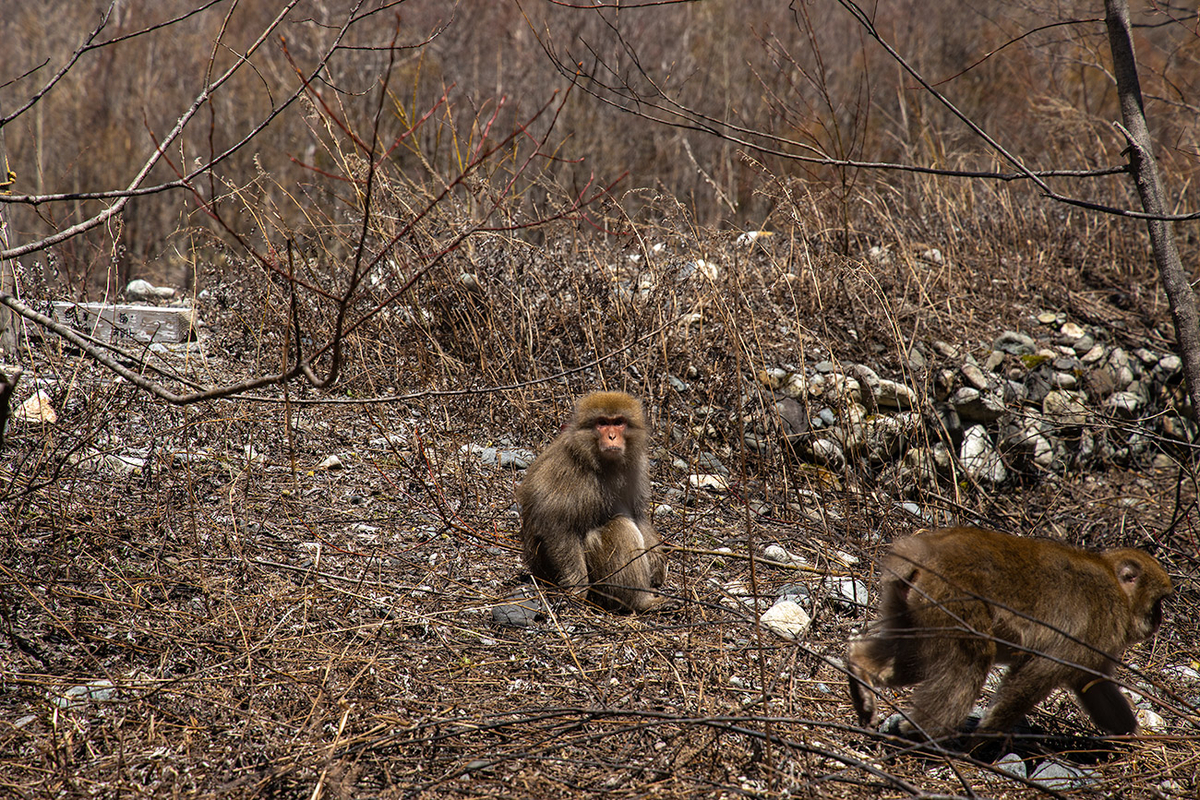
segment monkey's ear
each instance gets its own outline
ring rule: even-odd
[[[1127,558],[1119,562],[1116,566],[1116,574],[1121,585],[1128,590],[1129,586],[1138,582],[1142,574],[1142,565],[1132,559]]]

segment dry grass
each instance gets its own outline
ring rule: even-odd
[[[361,100],[387,81],[399,105],[395,117],[411,124],[445,95],[448,101],[418,135],[420,155],[403,147],[392,155],[405,171],[452,163],[470,125],[497,114],[495,130],[508,129],[565,86],[579,59],[586,74],[658,99],[649,81],[668,92],[673,107],[743,127],[770,151],[785,137],[787,153],[938,166],[1004,169],[939,102],[921,93],[836,1],[796,8],[770,0],[656,5],[606,19],[604,14],[543,2],[408,0],[401,4],[334,0],[302,4],[184,133],[171,158],[151,171],[149,184],[169,181],[253,131],[296,87],[296,69],[309,70],[356,7],[362,12],[324,74],[326,98],[356,130],[368,129],[376,106]],[[48,94],[3,129],[18,194],[103,191],[126,186],[158,142],[192,103],[208,75],[230,65],[280,11],[269,4],[210,5],[199,14],[197,0],[122,0],[96,43]],[[1049,10],[1017,0],[998,0],[985,11],[936,0],[915,17],[906,5],[876,7],[871,13],[880,31],[961,109],[1034,169],[1084,169],[1121,164],[1125,142],[1110,124],[1119,117],[1104,42],[1092,3],[1063,0]],[[875,187],[866,172],[794,162],[721,138],[655,123],[591,99],[580,89],[561,111],[562,148],[545,168],[561,188],[627,175],[625,205],[630,214],[654,207],[658,190],[685,203],[705,226],[755,227],[792,205],[762,190],[768,175],[800,180],[828,210],[830,226],[863,235],[857,208],[864,201],[915,212],[937,229],[980,224],[967,206],[941,200],[950,184],[930,181],[920,209],[897,197],[889,174]],[[44,270],[61,291],[80,298],[118,289],[131,277],[186,282],[223,232],[197,209],[189,191],[173,191],[136,198],[116,228],[76,237],[56,250]],[[200,195],[281,210],[283,226],[305,227],[307,209],[329,214],[345,187],[314,189],[314,172],[340,171],[303,109],[293,107],[196,183]],[[1161,166],[1182,208],[1194,206],[1197,71],[1194,29],[1163,6],[1134,4],[1141,78]],[[0,23],[8,47],[0,51],[0,107],[13,114],[37,94],[101,20],[93,3],[18,1]],[[6,207],[13,243],[23,244],[96,214],[106,200]],[[1120,180],[1056,181],[1056,188],[1093,201],[1129,201]],[[995,228],[1030,210],[1001,203],[989,223]],[[242,233],[253,232],[261,221],[246,213],[228,221]],[[545,56],[543,42],[568,66],[564,77]],[[1073,214],[1055,224],[1084,224]]]
[[[760,454],[741,447],[742,435],[771,406],[752,380],[757,368],[826,358],[869,363],[901,377],[900,356],[914,340],[987,341],[1003,324],[1056,297],[981,280],[993,266],[964,244],[950,243],[941,267],[908,257],[901,224],[890,221],[897,257],[886,272],[823,246],[820,214],[763,247],[739,248],[729,235],[700,230],[669,205],[636,239],[605,239],[559,223],[536,248],[509,234],[478,238],[420,286],[413,300],[351,336],[348,373],[332,398],[296,387],[271,402],[228,400],[185,409],[166,408],[64,353],[34,350],[35,376],[51,383],[62,420],[49,430],[16,425],[4,462],[3,609],[0,786],[18,796],[721,796],[896,797],[917,793],[1024,797],[1031,788],[993,768],[954,756],[893,754],[853,721],[839,664],[848,637],[869,613],[817,600],[812,632],[796,644],[755,628],[749,594],[769,601],[784,583],[803,582],[822,598],[821,574],[871,577],[873,560],[888,541],[923,524],[897,507],[909,495],[868,464],[835,476],[772,451]],[[599,383],[646,397],[657,434],[655,495],[672,508],[655,519],[675,551],[668,590],[684,602],[676,613],[628,618],[556,602],[550,619],[529,631],[495,627],[489,609],[519,584],[513,473],[483,464],[464,444],[538,447],[552,435],[578,392]],[[1196,539],[1192,488],[1165,474],[1114,470],[1028,481],[990,495],[963,485],[914,496],[935,522],[981,520],[1008,530],[1034,529],[1091,545],[1154,545],[1182,587],[1162,634],[1129,654],[1167,723],[1163,733],[1108,750],[1064,695],[1045,703],[1033,721],[1052,737],[1041,746],[1097,751],[1066,756],[1097,770],[1086,792],[1152,797],[1164,785],[1195,792],[1196,728],[1182,702],[1195,703],[1197,684],[1163,669],[1194,660]],[[276,362],[269,316],[287,294],[268,280],[228,286],[215,280],[202,310],[214,326],[195,374],[218,378]],[[731,468],[735,490],[717,495],[687,489],[686,476],[710,452]],[[745,556],[774,541],[809,558],[814,574],[751,564]],[[119,475],[79,454],[112,451],[145,455],[146,468]],[[354,404],[354,398],[432,390],[479,392]],[[116,690],[92,699],[62,700],[69,690],[100,680]],[[683,269],[699,256],[720,266],[715,279]],[[477,274],[483,294],[463,289],[458,272]],[[345,470],[315,468],[329,454],[339,454]],[[670,373],[691,385],[681,394],[666,379]],[[1149,319],[1139,335],[1150,338],[1162,319]],[[988,315],[957,313],[986,302]],[[560,381],[522,383],[571,370]],[[320,332],[319,303],[307,319]]]
[[[1076,795],[1133,797],[1196,796],[1198,681],[1174,670],[1196,660],[1198,528],[1192,454],[1175,470],[1110,467],[1091,473],[1016,476],[998,492],[944,478],[935,490],[914,486],[889,465],[857,462],[835,475],[774,446],[771,398],[754,378],[765,367],[857,362],[925,391],[933,384],[936,339],[978,351],[1043,308],[1104,329],[1121,344],[1167,349],[1174,340],[1140,227],[1052,207],[1023,187],[758,164],[728,142],[687,137],[572,96],[560,112],[570,144],[593,161],[530,160],[524,139],[501,151],[405,231],[482,143],[494,144],[510,117],[483,135],[495,98],[461,88],[377,170],[364,226],[362,154],[331,120],[389,147],[467,67],[509,88],[537,45],[516,35],[496,60],[477,39],[512,7],[464,3],[473,20],[396,67],[379,130],[370,130],[377,78],[355,55],[340,63],[341,106],[286,115],[259,141],[269,160],[257,166],[232,160],[217,179],[230,225],[220,243],[159,196],[146,198],[136,262],[172,235],[195,272],[195,304],[208,325],[201,351],[168,366],[207,385],[279,370],[295,317],[309,353],[336,330],[336,293],[354,285],[341,377],[327,393],[302,385],[183,408],[166,407],[47,339],[23,351],[22,399],[38,381],[60,412],[55,426],[14,423],[0,462],[0,793],[21,797],[936,797],[1054,795],[959,754],[900,751],[855,724],[839,663],[849,637],[870,612],[831,603],[821,578],[850,575],[872,584],[875,559],[891,540],[924,525],[969,522],[1060,537],[1086,546],[1143,545],[1164,561],[1180,589],[1158,638],[1131,650],[1123,680],[1146,691],[1165,726],[1131,743],[1102,742],[1066,695],[1053,695],[1031,719],[1042,735],[1019,747],[1035,761],[1048,751],[1095,772]],[[519,475],[482,462],[469,445],[538,448],[554,435],[578,393],[601,385],[643,397],[656,433],[653,470],[658,526],[673,550],[668,588],[680,610],[627,618],[556,601],[546,622],[526,631],[495,626],[490,609],[522,584],[513,491]],[[750,37],[761,64],[720,58],[698,39],[667,36],[681,13],[695,30],[731,31],[738,4],[674,7],[639,30],[646,63],[676,64],[682,99],[699,107],[710,98],[767,97],[748,124],[834,118],[788,81],[820,53],[789,53],[760,30]],[[847,142],[891,143],[887,158],[967,164],[935,115],[894,91],[868,120],[841,120]],[[18,275],[29,298],[82,294],[122,257],[129,226],[60,248]],[[1045,100],[1034,131],[1015,132],[1052,166],[1108,164],[1117,156],[1089,143],[1100,123]],[[799,643],[757,629],[754,616],[789,582],[813,592],[814,627]],[[621,196],[543,226],[530,221],[566,209],[591,173],[635,169]],[[973,112],[1015,118],[1029,86],[989,62],[986,85],[1006,88],[994,109],[980,87]],[[694,490],[686,479],[716,459],[730,472],[731,492]],[[773,542],[807,558],[813,570],[788,570],[750,560]],[[141,156],[114,146],[115,173],[78,175],[89,188],[108,187]],[[830,50],[830,75],[859,75],[858,49]],[[289,40],[297,53],[329,34],[314,24]],[[543,98],[547,78],[531,72],[515,96]],[[1083,39],[1035,48],[1033,62],[1086,45]],[[736,243],[739,226],[776,232],[751,248]],[[256,64],[255,82],[287,73],[273,55]],[[64,221],[26,218],[13,230],[28,237]],[[265,85],[235,95],[248,109],[280,87]],[[104,167],[60,148],[47,163]],[[913,371],[907,355],[915,345],[931,357],[930,370]],[[1116,181],[1096,190],[1096,199],[1127,203]],[[214,119],[235,129],[243,108],[225,105]],[[1067,56],[1052,65],[1067,89],[1075,69]],[[951,75],[973,51],[928,66]],[[295,145],[318,170],[289,171]],[[438,15],[413,2],[416,31]],[[74,128],[50,126],[55,139],[85,140]],[[804,133],[830,151],[835,130]],[[263,259],[228,244],[236,231]],[[747,446],[747,433],[772,441],[763,452]],[[609,28],[591,17],[582,33],[599,36]],[[14,134],[8,146],[25,155],[31,140]],[[132,468],[105,459],[117,454],[143,459]],[[389,298],[426,265],[412,289]],[[90,95],[120,103],[103,85]],[[319,467],[332,454],[345,469]]]

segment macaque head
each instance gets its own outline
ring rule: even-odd
[[[576,431],[590,438],[596,455],[601,462],[613,464],[623,462],[630,448],[637,452],[639,437],[644,426],[641,404],[627,394],[616,392],[599,392],[583,397],[576,410],[575,423]]]
[[[1132,548],[1106,551],[1103,556],[1112,565],[1122,591],[1129,597],[1131,616],[1130,642],[1147,639],[1156,632],[1162,621],[1162,602],[1173,594],[1173,588],[1169,577],[1155,560],[1141,551]]]

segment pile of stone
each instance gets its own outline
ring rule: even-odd
[[[747,440],[757,447],[774,432],[797,452],[816,463],[838,471],[850,463],[896,466],[921,485],[934,486],[942,475],[996,486],[1014,473],[1061,472],[1095,467],[1097,462],[1134,466],[1168,467],[1197,436],[1182,386],[1182,361],[1177,355],[1142,347],[1131,349],[1104,342],[1103,331],[1087,329],[1048,311],[1038,316],[1037,338],[1021,332],[1005,331],[992,344],[973,351],[940,342],[909,352],[908,371],[896,381],[881,377],[866,365],[822,361],[804,369],[767,368],[758,373],[759,383],[776,394],[775,418]]]

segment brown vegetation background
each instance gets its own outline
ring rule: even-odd
[[[1168,350],[1175,340],[1142,223],[1048,202],[1026,183],[799,161],[796,156],[1011,172],[875,44],[839,3],[732,0],[591,10],[532,0],[374,3],[308,93],[283,106],[356,4],[299,2],[280,31],[191,124],[147,183],[163,183],[255,134],[190,187],[135,197],[117,221],[20,259],[17,276],[27,299],[111,299],[134,276],[181,287],[205,322],[201,346],[160,363],[139,349],[138,370],[213,386],[279,370],[295,346],[326,342],[349,317],[338,381],[323,391],[302,383],[179,408],[162,403],[47,338],[24,347],[22,395],[44,386],[60,414],[54,426],[14,422],[0,468],[0,790],[23,797],[1026,796],[1057,791],[955,755],[897,752],[854,724],[839,659],[870,609],[834,603],[824,577],[855,577],[873,586],[873,562],[891,540],[928,524],[977,523],[1095,546],[1152,548],[1181,586],[1161,635],[1131,652],[1121,678],[1147,690],[1165,726],[1133,744],[1103,745],[1069,699],[1056,694],[1032,717],[1050,745],[1027,756],[1032,769],[1054,751],[1092,772],[1075,795],[1195,797],[1197,683],[1178,670],[1195,665],[1197,530],[1192,448],[1156,439],[1173,468],[1111,463],[1094,471],[1017,474],[999,489],[943,479],[937,490],[905,484],[879,465],[856,462],[837,474],[746,438],[768,420],[774,399],[754,378],[763,367],[860,362],[929,396],[935,372],[913,370],[909,353],[941,339],[980,355],[1004,328],[1052,336],[1031,320],[1048,308],[1128,346]],[[496,627],[490,609],[521,585],[513,489],[520,475],[481,460],[478,447],[538,449],[558,428],[578,393],[602,385],[644,397],[655,429],[656,524],[674,547],[669,590],[684,606],[671,616],[619,617],[564,603],[530,631]],[[1088,170],[1124,163],[1103,24],[1094,3],[964,3],[890,2],[870,8],[877,30],[963,111],[1034,169]],[[1,129],[18,196],[121,189],[201,90],[280,12],[280,3],[124,0],[96,41],[135,37],[86,51],[51,93]],[[1142,81],[1163,172],[1182,213],[1197,208],[1196,12],[1147,3],[1135,9]],[[95,28],[102,4],[8,0],[0,8],[0,116],[23,106]],[[11,245],[21,245],[94,215],[109,199],[4,204]],[[797,643],[758,629],[754,610],[797,582],[814,592],[814,629]],[[1099,203],[1137,207],[1127,177],[1054,178],[1063,191]],[[770,542],[806,556],[813,570],[782,570],[751,561]],[[711,494],[687,483],[716,457],[730,469],[731,491]],[[1197,263],[1194,223],[1177,227],[1185,264]],[[776,234],[746,248],[737,235],[761,228]],[[369,170],[362,144],[392,151]],[[498,151],[457,183],[474,153]]]
[[[661,191],[687,208],[698,224],[744,228],[764,227],[779,209],[781,183],[831,211],[843,244],[881,238],[863,216],[880,207],[907,221],[921,237],[940,238],[959,227],[937,196],[966,190],[963,181],[928,182],[888,173],[789,162],[787,154],[1007,171],[944,107],[898,69],[838,3],[702,2],[594,14],[551,3],[401,2],[352,29],[324,79],[343,92],[346,113],[359,124],[373,109],[354,100],[378,85],[390,58],[377,48],[395,38],[403,46],[387,79],[396,117],[422,114],[446,91],[449,102],[421,132],[423,160],[396,155],[404,172],[445,169],[503,100],[495,130],[505,130],[567,86],[543,49],[608,83],[615,78],[651,95],[656,85],[680,108],[757,133],[749,139],[784,152],[767,155],[686,125],[677,127],[634,116],[613,105],[613,93],[575,91],[560,115],[561,159],[546,168],[548,178],[566,191],[594,176],[605,182],[621,177],[620,200],[631,215]],[[1102,24],[1093,3],[994,4],[986,10],[938,1],[886,3],[873,10],[877,29],[964,112],[1034,169],[1083,169],[1118,165],[1124,142],[1111,123],[1119,117]],[[210,75],[227,66],[278,10],[275,3],[245,2],[229,7],[220,3],[171,26],[88,52],[49,96],[4,129],[10,158],[23,193],[100,191],[122,187]],[[239,222],[259,236],[284,236],[303,230],[305,205],[337,207],[336,192],[319,178],[333,167],[303,110],[294,107],[219,166],[209,188],[215,197],[271,209],[266,218]],[[75,293],[88,291],[86,277],[113,273],[110,282],[169,269],[176,281],[198,248],[216,245],[193,197],[177,190],[134,199],[118,231],[98,231],[61,249],[57,266]],[[1137,30],[1141,74],[1163,166],[1177,192],[1187,191],[1196,166],[1197,126],[1194,22],[1171,10],[1146,7]],[[66,60],[97,22],[99,3],[17,2],[7,3],[0,25],[7,43],[0,64],[9,83],[3,99],[9,113]],[[228,90],[219,93],[173,154],[178,169],[242,140],[297,80],[281,45],[261,49]],[[298,66],[332,38],[352,3],[301,4],[282,29],[288,52]],[[1000,228],[1022,227],[1005,205],[1031,215],[1068,214],[1055,228],[1081,228],[1066,209],[1045,210],[1021,186],[988,184],[973,190],[972,204]],[[139,32],[191,9],[189,0],[119,2],[99,41]],[[15,243],[75,222],[96,210],[97,202],[9,209]],[[1128,181],[1091,179],[1078,190],[1086,199],[1127,207],[1135,200]],[[170,166],[159,165],[150,183],[175,178]],[[668,122],[681,122],[679,114],[654,113]],[[1002,244],[1021,244],[1020,229]]]

